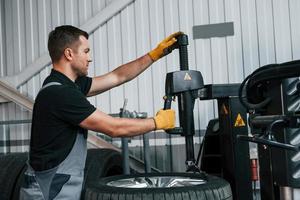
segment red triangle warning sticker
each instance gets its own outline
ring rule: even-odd
[[[246,125],[243,119],[240,114],[239,112],[235,121],[234,127],[242,127]]]
[[[226,107],[224,103],[223,103],[221,107],[221,114],[228,115],[229,112],[227,107]]]

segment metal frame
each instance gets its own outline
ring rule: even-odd
[[[200,100],[209,100],[216,99],[218,104],[218,109],[220,128],[220,138],[222,163],[219,164],[222,166],[222,177],[230,183],[234,199],[239,200],[253,200],[252,190],[250,168],[250,155],[248,143],[238,140],[237,135],[248,135],[247,118],[247,113],[245,108],[241,104],[238,97],[239,84],[217,84],[215,85],[206,85],[200,92]],[[239,116],[243,120],[243,124],[236,124]]]

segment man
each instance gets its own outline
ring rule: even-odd
[[[37,96],[34,104],[28,169],[25,174],[25,181],[20,192],[20,199],[79,199],[81,193],[86,155],[86,147],[87,129],[107,134],[112,137],[128,137],[143,134],[154,130],[163,129],[163,130],[173,128],[175,123],[175,114],[173,110],[160,110],[154,118],[138,119],[114,118],[102,112],[89,103],[86,97],[96,95],[131,80],[137,76],[150,66],[153,62],[171,52],[172,48],[176,41],[176,37],[182,33],[180,32],[174,33],[161,42],[156,48],[145,55],[129,63],[122,65],[111,72],[94,78],[87,77],[88,71],[88,66],[91,61],[90,54],[90,50],[87,33],[73,26],[61,26],[49,33],[48,48],[53,66],[51,73],[45,80],[41,89]]]

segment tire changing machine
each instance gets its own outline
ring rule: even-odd
[[[204,85],[201,73],[197,71],[189,70],[187,49],[188,39],[186,35],[180,35],[177,39],[177,48],[179,49],[180,71],[168,73],[166,77],[164,110],[170,108],[172,100],[177,96],[180,126],[166,132],[170,134],[179,134],[185,137],[186,145],[186,164],[188,172],[200,172],[199,162],[202,152],[201,147],[196,161],[194,154],[194,148],[193,137],[195,133],[193,113],[195,99],[206,100],[216,99],[218,104],[219,124],[219,135],[217,143],[220,146],[210,147],[219,149],[219,162],[210,162],[214,165],[219,165],[221,169],[219,175],[230,183],[234,200],[253,200],[252,182],[254,173],[251,177],[251,169],[248,142],[258,143],[258,149],[260,176],[260,192],[262,200],[277,200],[282,199],[286,200],[299,199],[300,195],[299,189],[300,185],[300,155],[299,151],[300,143],[300,83],[299,78],[292,78],[300,75],[300,61],[294,61],[286,63],[269,65],[260,68],[247,77],[241,84],[220,84]],[[210,168],[208,163],[205,168],[209,174],[214,167]],[[248,122],[251,129],[248,131]]]
[[[223,173],[219,175],[230,183],[234,200],[252,200],[252,187],[250,177],[250,168],[249,147],[248,143],[239,141],[236,135],[248,135],[246,120],[247,115],[246,110],[241,104],[238,97],[238,91],[240,84],[230,84],[208,85],[204,85],[201,73],[198,71],[189,70],[188,63],[188,55],[187,51],[188,39],[187,35],[180,35],[177,39],[177,45],[175,48],[179,48],[180,67],[180,71],[168,73],[166,77],[164,104],[164,109],[171,109],[171,103],[176,97],[178,100],[178,107],[180,126],[166,132],[170,134],[179,134],[185,137],[186,149],[186,160],[187,172],[192,172],[196,173],[201,171],[199,167],[200,151],[196,161],[194,153],[194,146],[193,137],[195,133],[193,112],[195,100],[199,98],[202,100],[209,100],[216,99],[218,104],[220,127],[220,147],[212,147],[221,149],[221,163],[214,163],[221,166]]]

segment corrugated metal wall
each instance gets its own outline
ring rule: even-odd
[[[245,76],[258,67],[270,63],[300,59],[300,34],[299,17],[300,1],[296,0],[142,0],[136,0],[93,32],[90,37],[93,59],[89,72],[91,76],[105,73],[120,65],[146,53],[168,34],[180,30],[189,35],[189,58],[190,69],[195,69],[202,72],[205,84],[216,83],[234,83],[241,82]],[[93,16],[111,1],[91,0],[79,1],[67,0],[29,0],[1,0],[2,10],[6,13],[1,15],[5,30],[2,30],[2,39],[1,48],[5,49],[5,53],[1,53],[1,74],[6,75],[11,75],[19,71],[46,51],[47,33],[57,25],[69,23],[69,24],[80,25]],[[92,103],[105,112],[110,113],[119,112],[125,97],[129,100],[127,109],[148,112],[149,117],[163,106],[164,82],[166,72],[178,70],[178,53],[174,52],[156,63],[136,79],[122,86],[90,99]],[[193,40],[192,26],[217,23],[234,22],[234,36],[219,38]],[[206,128],[208,121],[217,116],[216,103],[212,101],[197,101],[195,108],[195,125],[197,130]],[[34,98],[42,82],[51,69],[47,67],[21,87],[21,91]],[[171,144],[172,140],[160,140],[156,139],[167,137],[163,134],[152,135],[155,151],[162,146]],[[13,119],[9,113],[13,111],[12,116],[19,117],[15,114],[14,106],[1,106],[1,118],[6,119]],[[182,161],[173,160],[171,164],[157,162],[157,154],[153,154],[158,168],[168,169]],[[165,153],[172,152],[173,155],[184,154],[180,149],[164,148]],[[174,108],[178,107],[174,103]],[[183,139],[178,141],[183,143]]]
[[[3,27],[4,23],[3,24],[4,10],[3,1],[1,0],[0,3],[0,75],[2,76],[4,75],[3,70],[3,54],[4,56],[3,49],[4,51],[3,46],[4,48],[3,43],[3,39],[2,37],[4,29]]]

